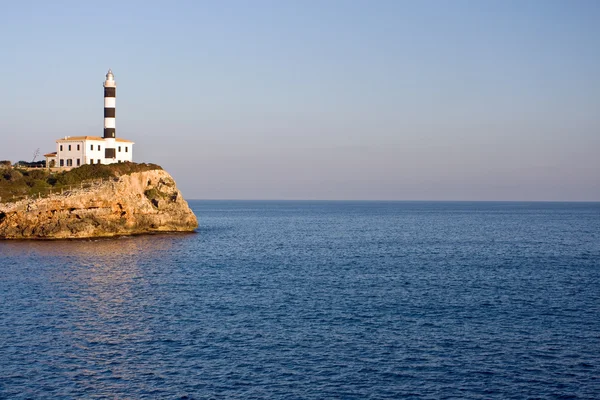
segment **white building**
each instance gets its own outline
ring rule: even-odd
[[[134,142],[116,137],[115,111],[116,97],[116,83],[112,72],[109,68],[104,85],[104,132],[103,137],[95,136],[69,136],[56,140],[56,152],[45,155],[48,167],[55,167],[66,168],[77,167],[86,164],[107,164],[131,161],[133,160],[133,146]]]
[[[132,161],[132,152],[133,142],[125,139],[116,138],[109,144],[104,138],[95,136],[72,136],[56,140],[57,146],[56,159],[57,167],[77,167],[86,164],[107,164],[121,162]],[[106,157],[106,151],[109,147],[107,146],[115,146],[115,157]]]

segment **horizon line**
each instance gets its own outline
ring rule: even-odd
[[[310,201],[317,202],[454,202],[459,203],[459,202],[504,203],[600,203],[600,200],[427,200],[421,199],[417,200],[409,199],[260,199],[224,198],[190,198],[185,201],[263,201],[267,202],[269,201],[310,202]]]

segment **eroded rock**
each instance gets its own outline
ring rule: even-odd
[[[198,227],[197,219],[177,188],[172,177],[162,169],[132,173],[88,188],[73,190],[68,193],[52,195],[46,198],[25,200],[14,203],[0,203],[0,239],[55,239],[105,237],[160,232],[179,232],[192,231]]]

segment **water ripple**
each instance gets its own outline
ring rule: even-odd
[[[273,202],[203,202],[190,202],[202,225],[196,235],[158,235],[106,240],[43,242],[0,242],[0,398],[14,399],[45,398],[165,398],[182,399],[217,398],[363,399],[398,398],[600,398],[600,208],[599,204],[517,203]]]

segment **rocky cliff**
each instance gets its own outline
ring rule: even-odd
[[[198,226],[196,217],[178,190],[172,177],[166,171],[157,169],[124,175],[85,185],[43,198],[24,200],[14,203],[0,203],[0,239],[54,239],[77,238],[106,237],[157,232],[192,231]]]

